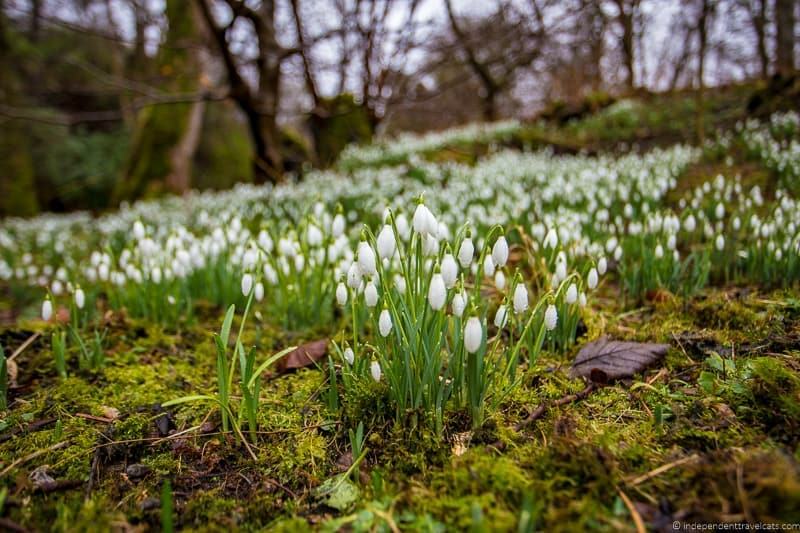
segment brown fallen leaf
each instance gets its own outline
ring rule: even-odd
[[[276,364],[275,368],[277,372],[284,372],[310,366],[323,358],[327,354],[328,339],[323,339],[301,345],[280,359]]]
[[[600,383],[610,380],[632,377],[660,359],[668,352],[669,344],[663,344],[628,342],[612,340],[607,337],[603,337],[582,347],[575,359],[570,372],[571,377],[585,377]]]

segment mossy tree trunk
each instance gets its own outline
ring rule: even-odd
[[[164,191],[178,193],[186,192],[191,187],[191,161],[199,142],[205,106],[203,101],[196,102],[162,103],[145,107],[138,112],[128,164],[115,193],[115,201],[131,200]],[[158,54],[158,67],[164,89],[173,93],[194,93],[200,88],[202,72],[196,49],[190,43],[198,41],[199,25],[193,5],[181,0],[166,0],[166,15],[169,25],[166,39]]]
[[[19,120],[11,119],[0,119],[0,193],[0,216],[29,216],[38,213],[39,207],[35,184],[35,174],[32,156],[30,137]],[[3,74],[0,78],[0,101],[10,105],[20,105],[24,99],[19,83],[13,49],[14,45],[3,10],[4,3],[0,0],[0,70]]]

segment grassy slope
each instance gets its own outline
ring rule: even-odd
[[[666,361],[634,380],[602,388],[582,400],[549,410],[532,425],[516,433],[512,428],[538,405],[581,390],[585,384],[566,377],[570,357],[545,354],[520,388],[460,455],[453,453],[461,426],[459,413],[450,413],[449,441],[443,446],[428,435],[409,435],[382,422],[381,386],[364,392],[363,410],[348,414],[366,420],[369,453],[361,469],[361,495],[355,508],[339,513],[323,504],[313,490],[338,471],[347,443],[318,396],[326,374],[313,369],[273,378],[264,385],[258,461],[250,461],[241,448],[219,440],[208,408],[195,405],[163,413],[156,404],[198,390],[212,390],[215,382],[211,331],[217,329],[221,311],[202,312],[198,323],[175,333],[113,315],[107,319],[110,342],[107,368],[95,375],[76,371],[65,381],[54,380],[48,342],[38,339],[16,358],[19,387],[0,439],[0,469],[20,460],[0,482],[9,491],[1,515],[34,530],[103,530],[135,523],[158,530],[162,481],[171,478],[178,526],[192,530],[332,529],[340,525],[407,529],[512,530],[523,515],[545,530],[634,529],[636,515],[654,529],[670,530],[673,520],[696,521],[744,520],[800,522],[800,299],[797,292],[776,292],[750,287],[715,287],[686,302],[671,298],[636,309],[623,308],[612,276],[598,293],[585,318],[587,339],[606,334],[621,338],[671,343]],[[593,117],[549,134],[604,148],[623,139],[660,138],[653,124],[607,134],[602,117]],[[727,167],[707,161],[689,170],[679,189],[711,178],[722,170],[769,181],[766,171],[743,161]],[[266,351],[288,343],[287,332],[255,320],[247,328],[248,341]],[[17,347],[41,324],[23,320],[0,332],[2,345]],[[50,493],[34,490],[30,477],[42,464],[59,485]],[[165,430],[201,429],[165,440]],[[429,157],[446,160],[453,155],[444,150]],[[460,157],[472,147],[450,150]]]

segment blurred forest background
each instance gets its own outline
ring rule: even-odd
[[[41,211],[98,210],[167,192],[228,187],[237,182],[276,182],[333,164],[345,145],[399,132],[436,130],[473,121],[544,118],[562,123],[626,97],[691,92],[697,115],[693,128],[694,140],[704,138],[703,102],[712,88],[747,87],[750,106],[755,108],[769,91],[790,91],[797,103],[796,50],[800,1],[789,0],[357,0],[0,0],[0,215],[31,215]]]

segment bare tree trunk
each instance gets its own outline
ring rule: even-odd
[[[635,23],[636,13],[638,9],[639,0],[615,0],[618,11],[618,19],[622,28],[621,47],[626,76],[625,85],[630,92],[635,88]]]
[[[785,75],[790,73],[795,69],[794,60],[794,48],[795,16],[796,0],[775,0],[776,38],[776,71],[780,74]]]
[[[204,114],[206,105],[204,101],[199,101],[192,104],[187,123],[183,135],[171,151],[169,156],[171,171],[165,180],[167,188],[171,191],[177,193],[185,193],[191,188],[191,162],[199,144],[202,131]]]
[[[711,17],[713,8],[711,4],[711,0],[702,0],[697,26],[698,43],[697,102],[696,118],[697,116],[697,134],[698,142],[703,143],[705,136],[705,126],[704,119],[705,111],[704,86],[705,64],[708,41],[708,24]]]
[[[766,79],[769,74],[769,58],[767,50],[766,37],[766,31],[767,17],[766,12],[767,4],[767,0],[756,0],[757,4],[753,19],[753,24],[757,39],[757,53],[758,53],[761,78]]]

